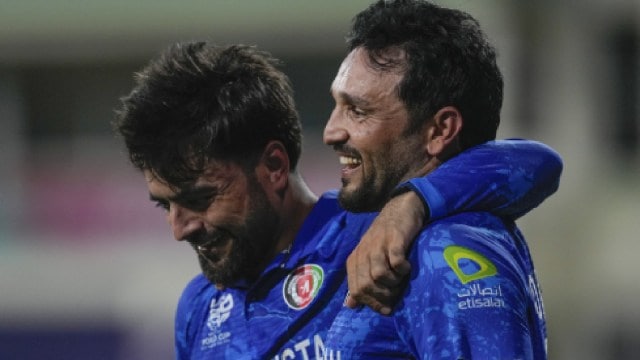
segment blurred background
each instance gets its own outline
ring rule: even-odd
[[[121,96],[131,90],[133,73],[170,43],[183,40],[207,40],[221,44],[240,43],[256,45],[284,60],[283,69],[292,79],[306,134],[301,170],[316,193],[338,186],[337,157],[321,143],[321,132],[333,104],[327,90],[345,53],[344,38],[352,16],[369,4],[370,0],[273,1],[48,0],[0,1],[0,359],[173,359],[173,316],[177,299],[186,282],[200,270],[189,246],[174,241],[161,211],[151,206],[142,177],[129,166],[121,143],[112,133],[110,123]],[[551,359],[640,359],[640,295],[638,255],[640,251],[640,4],[638,0],[596,0],[568,1],[470,0],[437,2],[467,11],[477,17],[498,49],[506,83],[503,117],[499,138],[522,137],[546,142],[563,156],[565,167],[559,192],[518,222],[530,243],[544,295],[549,331],[549,351]]]

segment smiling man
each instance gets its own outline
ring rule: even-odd
[[[409,136],[417,130],[401,123],[396,119],[408,119],[409,115],[405,105],[397,99],[397,85],[404,75],[400,70],[377,73],[372,71],[368,66],[364,66],[367,54],[363,49],[356,49],[344,60],[332,85],[331,91],[336,103],[325,132],[325,142],[333,146],[344,166],[341,173],[342,187],[339,194],[341,205],[345,208],[355,212],[363,212],[380,210],[380,205],[385,203],[392,192],[402,181],[427,172],[426,162],[429,158],[423,138],[419,136]],[[349,122],[350,127],[333,126],[338,119]],[[399,51],[397,54],[386,54],[396,62],[402,54]]]
[[[355,16],[348,44],[350,52],[343,61],[331,87],[335,105],[324,131],[324,142],[335,149],[344,165],[339,200],[344,209],[355,212],[373,211],[381,208],[397,188],[421,188],[412,179],[447,167],[465,165],[458,162],[461,155],[495,138],[500,118],[503,94],[503,79],[496,62],[496,55],[476,20],[464,12],[437,6],[422,0],[379,0]],[[327,345],[329,357],[341,359],[546,359],[546,325],[539,287],[527,244],[512,218],[481,211],[471,211],[441,218],[424,227],[413,244],[409,258],[411,271],[405,293],[388,318],[367,308],[341,310],[329,331]],[[475,163],[459,169],[473,180],[483,163]],[[512,161],[521,165],[524,159],[515,154]]]

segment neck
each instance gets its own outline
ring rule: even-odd
[[[417,167],[405,173],[403,177],[400,181],[400,183],[407,181],[414,178],[421,177],[425,176],[433,171],[443,163],[435,156],[430,156],[428,160],[419,167]]]
[[[276,254],[290,248],[303,223],[316,203],[318,198],[310,189],[298,173],[291,173],[289,176],[288,186],[283,195],[282,215],[282,219],[280,235],[276,248]]]

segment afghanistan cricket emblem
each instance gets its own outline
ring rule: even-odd
[[[323,282],[324,276],[323,268],[315,264],[306,264],[297,268],[290,273],[285,280],[283,287],[283,296],[288,306],[293,309],[300,310],[308,306],[316,296]]]

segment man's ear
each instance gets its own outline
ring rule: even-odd
[[[279,141],[269,141],[265,147],[260,160],[260,168],[262,170],[258,177],[263,179],[265,186],[271,187],[274,191],[279,192],[285,189],[288,183],[288,177],[290,170],[290,161],[286,150],[283,144]]]
[[[434,115],[433,119],[428,126],[427,137],[427,150],[430,155],[435,156],[442,160],[445,160],[460,151],[459,134],[463,126],[463,119],[461,114],[456,107],[451,106],[447,106],[442,108]]]

